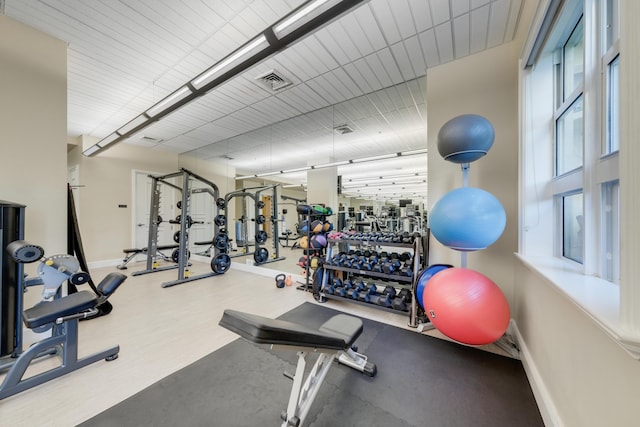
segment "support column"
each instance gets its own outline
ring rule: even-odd
[[[308,203],[323,203],[337,212],[338,203],[337,184],[337,167],[330,167],[314,170],[307,171],[307,199]]]

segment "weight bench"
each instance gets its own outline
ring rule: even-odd
[[[121,264],[117,265],[117,268],[121,270],[127,269],[127,265],[136,255],[143,254],[147,254],[148,248],[137,248],[123,249],[123,252],[125,255]],[[179,248],[179,244],[171,244],[169,245],[160,245],[156,247],[157,253],[163,260],[167,261],[171,261],[171,257],[164,254],[160,251],[175,249]]]
[[[358,318],[344,314],[335,315],[317,329],[306,327],[296,323],[259,316],[228,309],[224,313],[219,324],[249,341],[260,344],[270,344],[272,348],[298,351],[298,361],[294,376],[285,372],[284,375],[293,380],[293,384],[287,408],[281,415],[282,427],[296,427],[303,424],[318,391],[336,357],[338,362],[357,370],[372,378],[377,372],[376,365],[367,361],[367,357],[357,352],[354,343],[363,330],[362,321]],[[306,358],[309,353],[320,353],[315,363],[305,379]]]
[[[9,369],[0,387],[0,400],[66,374],[102,359],[109,361],[114,360],[118,357],[119,345],[78,360],[78,329],[79,319],[90,318],[98,314],[98,307],[106,301],[127,278],[124,274],[114,272],[107,275],[97,287],[98,295],[90,291],[85,290],[51,301],[44,301],[24,311],[22,317],[24,325],[30,329],[41,328],[51,324],[52,332],[50,336],[31,346],[9,365]],[[22,378],[34,359],[47,355],[58,355],[61,359],[61,365],[25,379]],[[3,366],[0,370],[7,368]]]

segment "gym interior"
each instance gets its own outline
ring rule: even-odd
[[[425,0],[98,2],[0,0],[0,141],[3,159],[0,175],[1,276],[0,417],[3,425],[291,425],[434,426],[459,425],[634,426],[640,416],[640,293],[636,284],[639,225],[633,213],[640,197],[631,184],[640,180],[634,136],[639,134],[637,77],[640,3],[611,0]],[[356,191],[350,181],[381,178],[393,160],[396,172],[420,177],[417,184],[366,185]],[[293,80],[276,92],[255,89],[255,76],[276,69]]]

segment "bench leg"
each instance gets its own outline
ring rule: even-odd
[[[119,345],[81,359],[77,359],[78,349],[78,319],[73,319],[54,327],[53,335],[33,345],[19,356],[8,372],[0,387],[0,400],[13,395],[61,376],[102,359],[111,360],[115,359],[119,351]],[[61,365],[25,379],[22,378],[33,360],[47,353],[51,353],[52,348],[56,350],[55,354],[61,357]]]
[[[314,365],[305,380],[304,375],[307,352],[301,350],[298,354],[298,362],[295,375],[293,379],[293,384],[287,409],[281,416],[283,420],[282,427],[296,427],[303,424],[313,402],[331,366],[336,353],[320,353]]]
[[[377,368],[375,364],[368,361],[367,356],[363,354],[357,352],[350,348],[342,352],[341,351],[338,360],[339,363],[352,368],[361,372],[370,377],[375,376],[377,372]]]

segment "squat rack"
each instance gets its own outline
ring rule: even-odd
[[[241,221],[247,221],[246,216],[246,206],[244,205],[245,199],[253,200],[254,210],[254,220],[257,225],[262,225],[269,219],[271,223],[272,238],[274,253],[269,259],[269,252],[266,248],[259,246],[268,240],[268,234],[263,230],[255,230],[255,251],[249,252],[248,232],[246,227],[241,227],[241,231],[243,235],[242,245],[245,251],[241,254],[229,255],[231,257],[236,257],[254,254],[254,266],[286,259],[279,254],[279,240],[278,242],[279,230],[277,216],[278,209],[277,202],[278,197],[277,190],[278,184],[272,185],[253,187],[249,187],[229,192],[224,199],[225,205],[228,206],[231,200],[238,197],[243,199],[243,215]],[[262,194],[267,191],[272,191],[271,204],[271,214],[270,218],[266,218],[261,212],[264,207],[264,202],[261,200]],[[230,224],[228,216],[228,209],[225,212],[225,224]]]
[[[218,215],[220,207],[216,202],[219,197],[219,189],[214,183],[182,167],[180,171],[160,176],[148,175],[152,180],[152,188],[150,208],[150,221],[146,269],[131,274],[135,276],[178,268],[178,276],[177,280],[162,283],[161,287],[168,287],[225,273],[231,264],[227,259],[222,259],[224,254],[218,247],[214,246],[214,252],[215,268],[212,260],[212,272],[190,277],[188,268],[189,248],[189,237],[188,230],[194,222],[190,215],[190,194],[205,192],[212,197]],[[179,222],[180,226],[177,242],[179,244],[177,265],[171,265],[159,267],[154,265],[158,246],[158,218],[160,199],[160,187],[162,183],[180,191],[181,195],[180,207],[182,211]],[[182,188],[165,180],[182,176]],[[192,180],[200,181],[206,187],[192,189]],[[221,233],[218,224],[214,223],[214,236],[218,237]]]

